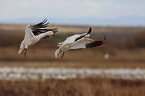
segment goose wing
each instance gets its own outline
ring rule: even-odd
[[[96,41],[96,40],[90,43],[88,43],[84,46],[87,48],[91,48],[99,46],[104,44],[105,42],[103,41],[106,40],[106,36],[104,36],[104,40],[101,41]]]
[[[57,29],[55,28],[51,29],[47,29],[45,28],[49,26],[49,21],[48,23],[46,18],[41,22],[37,24],[33,25],[30,26],[30,27],[34,35],[36,36],[43,33],[50,31],[53,31],[55,34],[57,31]],[[47,36],[43,38],[47,38],[48,37],[49,39],[49,36]]]
[[[64,42],[60,42],[58,46],[60,46],[64,44],[74,43],[80,41],[82,40],[80,39],[83,39],[86,35],[91,33],[91,27],[90,27],[88,32],[83,34],[78,34],[68,37]]]
[[[84,34],[82,34],[75,39],[75,42],[80,40],[88,34],[90,34],[92,30],[91,27],[90,27],[88,32]]]
[[[32,31],[30,27],[30,24],[28,24],[25,29],[25,32],[24,43],[28,43],[31,38],[34,37],[34,33],[33,35]]]
[[[90,38],[84,38],[82,39],[78,42],[75,43],[73,47],[69,48],[71,49],[75,49],[86,48],[91,48],[103,45],[104,43],[104,41],[97,41]]]
[[[89,38],[82,38],[81,40],[73,44],[73,46],[69,49],[75,49],[86,48],[86,44],[88,44],[94,41],[93,39]]]
[[[59,46],[67,44],[74,43],[76,38],[77,38],[81,35],[79,34],[75,35],[74,35],[67,38],[66,39],[65,41],[58,43],[57,47],[58,46]]]
[[[87,48],[91,48],[99,46],[104,44],[104,41],[94,41],[90,43],[88,43],[84,46]]]

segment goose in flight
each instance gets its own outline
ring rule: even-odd
[[[19,55],[22,51],[22,57],[23,55],[25,59],[27,51],[27,50],[29,46],[35,44],[36,43],[41,39],[45,38],[49,38],[49,36],[54,35],[56,35],[54,34],[58,31],[57,30],[56,28],[50,29],[45,28],[49,26],[49,22],[48,24],[47,19],[44,19],[43,21],[39,23],[34,25],[28,24],[25,29],[25,33],[24,40],[21,42],[19,51],[18,52]]]
[[[65,41],[58,43],[57,47],[58,46],[59,47],[55,52],[55,57],[58,58],[59,58],[61,54],[61,60],[62,60],[65,53],[67,51],[71,49],[75,49],[86,48],[91,48],[99,46],[104,44],[104,41],[106,37],[104,37],[104,40],[100,41],[93,40],[91,34],[90,36],[91,31],[91,27],[90,27],[88,32],[83,34],[78,34],[71,36],[67,38],[66,39]]]

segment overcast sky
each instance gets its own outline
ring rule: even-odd
[[[45,18],[43,17],[52,18],[87,18],[92,18],[111,19],[115,19],[123,17],[145,17],[145,0],[0,0],[0,20],[8,19],[12,19],[31,18]]]

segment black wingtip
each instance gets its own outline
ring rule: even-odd
[[[88,33],[86,34],[90,34],[92,30],[90,26]]]
[[[45,19],[41,22],[43,23],[46,23],[47,22],[47,18],[43,18]]]

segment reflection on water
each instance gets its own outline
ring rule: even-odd
[[[15,67],[0,67],[0,79],[3,80],[41,80],[43,81],[49,79],[67,79],[80,78],[93,77],[106,78],[121,79],[138,80],[145,80],[145,69],[138,69],[140,68],[134,69],[125,69],[121,68],[119,69],[115,68],[109,69],[100,69],[82,68],[48,68],[33,68]]]

